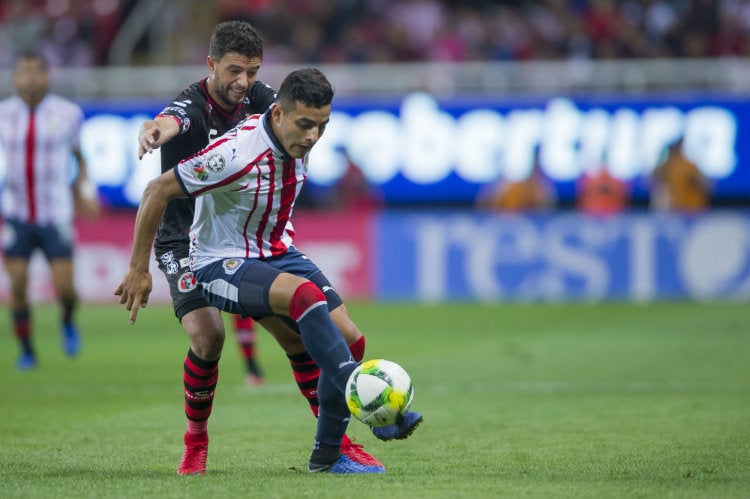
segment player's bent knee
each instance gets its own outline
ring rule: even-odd
[[[294,290],[290,305],[290,317],[296,321],[307,311],[316,305],[321,303],[325,304],[326,300],[325,296],[321,290],[316,285],[310,281],[305,281]]]

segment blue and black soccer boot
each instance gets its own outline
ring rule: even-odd
[[[388,426],[371,428],[374,435],[380,440],[387,441],[396,439],[399,440],[408,438],[420,424],[423,420],[422,415],[413,411],[409,411],[404,415],[399,417],[396,423]]]
[[[29,352],[25,352],[19,357],[16,363],[16,369],[21,370],[31,370],[37,368],[37,363],[36,358],[34,354]]]
[[[63,350],[67,356],[74,357],[80,352],[81,344],[80,335],[77,328],[73,323],[63,325],[61,332],[61,338]]]
[[[308,464],[308,473],[315,473],[348,474],[363,474],[370,473],[381,474],[386,472],[384,467],[380,466],[361,464],[351,460],[346,455],[341,455],[338,459],[331,463],[325,464],[318,464],[311,461]]]

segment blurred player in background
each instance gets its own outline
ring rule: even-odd
[[[478,208],[490,211],[509,212],[534,212],[554,209],[557,203],[557,197],[553,186],[542,170],[539,158],[538,148],[535,152],[532,170],[527,178],[515,181],[501,179],[482,188],[478,194],[475,205]]]
[[[50,80],[47,63],[41,55],[29,53],[20,56],[15,63],[13,82],[17,94],[0,102],[0,148],[6,156],[7,174],[3,187],[2,200],[4,264],[11,283],[10,309],[14,333],[21,346],[21,354],[15,366],[23,370],[36,368],[38,359],[31,340],[32,324],[28,290],[29,263],[34,250],[40,249],[47,259],[62,309],[60,332],[64,352],[72,357],[78,354],[81,347],[80,335],[74,319],[78,298],[74,283],[73,247],[74,243],[73,217],[76,210],[92,218],[98,216],[100,209],[95,187],[88,181],[87,166],[80,148],[80,129],[84,114],[78,105],[49,92]],[[71,155],[77,161],[77,171],[71,182]]]
[[[192,156],[203,148],[213,139],[229,130],[246,117],[266,111],[275,100],[275,90],[255,79],[263,57],[262,41],[256,30],[246,22],[230,21],[217,25],[213,32],[207,61],[209,74],[207,78],[193,84],[176,97],[158,116],[142,125],[139,135],[139,157],[161,147],[162,172],[168,171],[181,160]],[[205,472],[208,439],[207,422],[211,413],[218,374],[218,364],[225,336],[221,312],[209,304],[201,294],[189,265],[189,230],[193,219],[194,199],[174,199],[167,206],[156,236],[155,247],[156,258],[169,283],[175,313],[189,337],[191,344],[184,365],[185,405],[188,427],[184,437],[185,450],[177,472],[181,474],[200,474]],[[281,317],[267,317],[260,324],[271,333],[287,354],[298,387],[317,418],[319,405],[317,389],[320,370],[307,352],[299,334]],[[345,306],[331,307],[331,315],[347,341],[356,361],[363,359],[365,343],[364,337],[351,320]],[[341,451],[355,461],[365,464],[382,466],[377,460],[344,435]],[[395,438],[404,438],[397,432]]]
[[[256,358],[255,350],[256,338],[255,324],[251,317],[243,317],[235,314],[233,317],[233,323],[241,354],[245,364],[247,384],[251,386],[258,386],[264,383],[262,372]]]
[[[630,206],[631,190],[629,185],[624,181],[613,176],[605,163],[589,169],[576,181],[576,208],[582,212],[591,215],[603,217],[623,212]]]
[[[686,156],[683,150],[683,140],[681,139],[667,146],[666,158],[653,170],[650,202],[653,209],[686,213],[694,213],[704,211],[710,207],[712,187],[710,181],[701,171],[697,165]]]
[[[264,115],[255,115],[148,184],[136,220],[133,252],[127,273],[115,292],[130,311],[130,320],[134,323],[139,308],[146,305],[152,287],[148,259],[154,234],[169,200],[189,196],[196,200],[194,220],[191,229],[190,264],[202,286],[202,295],[214,306],[228,312],[253,317],[261,322],[272,317],[288,320],[299,333],[304,345],[321,369],[318,385],[320,408],[315,443],[308,466],[308,472],[353,473],[381,473],[386,471],[381,464],[359,463],[342,454],[341,443],[351,416],[344,397],[346,382],[357,364],[329,309],[335,311],[344,306],[342,300],[316,265],[293,246],[294,232],[291,221],[295,201],[307,177],[309,152],[322,135],[330,118],[333,90],[327,78],[317,69],[292,71],[282,82],[277,102]],[[391,428],[396,438],[406,438],[422,420],[421,414],[408,412]]]

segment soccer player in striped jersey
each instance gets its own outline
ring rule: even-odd
[[[345,383],[357,364],[329,312],[329,302],[341,303],[340,298],[314,263],[293,246],[294,230],[291,221],[295,201],[307,176],[309,153],[324,131],[330,117],[333,89],[324,75],[317,69],[305,69],[291,72],[281,84],[276,104],[263,115],[254,115],[195,155],[185,160],[147,185],[136,221],[133,252],[127,273],[115,293],[130,312],[130,322],[135,322],[139,308],[146,306],[151,288],[148,259],[154,234],[167,204],[172,199],[188,197],[196,199],[194,220],[190,230],[190,264],[204,297],[216,308],[261,320],[270,317],[284,318],[296,327],[307,350],[322,371],[318,380],[319,415],[315,443],[308,465],[308,472],[351,473],[384,473],[384,466],[357,463],[342,454],[340,446],[351,416],[344,398]],[[417,412],[408,412],[391,430],[401,438],[407,437],[423,419]]]
[[[235,314],[233,317],[233,325],[235,329],[235,333],[239,346],[240,352],[245,364],[247,384],[251,386],[258,386],[263,385],[264,381],[262,371],[257,361],[256,352],[256,337],[255,322],[249,317],[244,318]]]
[[[60,333],[64,352],[72,357],[79,353],[81,341],[74,315],[78,301],[74,280],[73,250],[74,245],[73,222],[75,210],[94,219],[100,210],[95,188],[87,178],[87,165],[80,148],[80,129],[84,114],[77,104],[49,92],[50,79],[46,61],[40,54],[28,53],[20,56],[15,63],[13,78],[16,94],[0,102],[0,149],[6,158],[7,172],[2,191],[2,202],[4,263],[11,283],[10,308],[14,333],[21,345],[21,354],[16,363],[18,369],[27,370],[37,367],[38,359],[32,343],[32,325],[30,305],[27,294],[29,261],[34,251],[39,248],[47,258],[62,310]],[[69,164],[72,155],[76,159],[78,166],[75,179],[71,184]]]
[[[185,88],[156,118],[143,124],[139,134],[139,157],[160,147],[162,172],[168,171],[182,159],[196,154],[214,138],[222,134],[250,115],[264,113],[277,97],[273,88],[255,79],[263,58],[262,39],[255,29],[247,22],[232,21],[218,24],[211,37],[208,60],[209,77]],[[201,294],[188,263],[189,241],[188,234],[194,211],[194,199],[175,199],[169,203],[159,226],[154,249],[159,266],[169,282],[175,313],[191,342],[184,365],[185,409],[188,427],[184,437],[185,449],[177,470],[178,474],[201,474],[205,472],[208,438],[207,423],[212,410],[220,357],[225,337],[224,327],[219,310],[209,304]],[[317,386],[320,370],[307,352],[298,333],[281,317],[266,317],[260,324],[272,333],[287,355],[300,391],[307,400],[314,415],[318,416]],[[341,301],[329,304],[334,320],[342,331],[356,360],[361,360],[364,354],[364,337],[351,320]],[[342,442],[342,452],[355,461],[366,464],[382,466],[375,458],[345,436]]]

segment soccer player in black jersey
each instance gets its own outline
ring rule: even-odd
[[[217,25],[212,35],[207,63],[210,76],[185,88],[157,117],[142,124],[139,135],[139,158],[161,147],[162,172],[169,170],[181,160],[194,154],[249,115],[263,113],[275,101],[275,90],[256,79],[263,53],[262,40],[254,28],[246,22],[231,21]],[[225,336],[221,312],[202,297],[188,263],[189,239],[188,232],[193,219],[194,203],[193,198],[170,200],[160,224],[154,246],[159,266],[169,282],[175,313],[191,342],[184,365],[185,411],[187,418],[187,430],[184,437],[185,448],[177,473],[183,475],[205,473],[208,441],[207,421],[211,413],[218,372],[218,364]],[[306,397],[315,416],[318,408],[317,385],[320,370],[306,351],[298,333],[282,317],[269,317],[261,321],[261,325],[270,332],[287,354],[300,391]],[[360,361],[364,355],[365,338],[351,319],[340,297],[334,292],[325,292],[332,318],[344,336],[355,360]],[[345,436],[340,450],[351,459],[362,464],[378,466],[382,464]],[[395,428],[384,439],[407,438],[418,422],[406,428]],[[330,286],[325,277],[320,274],[318,287]]]

